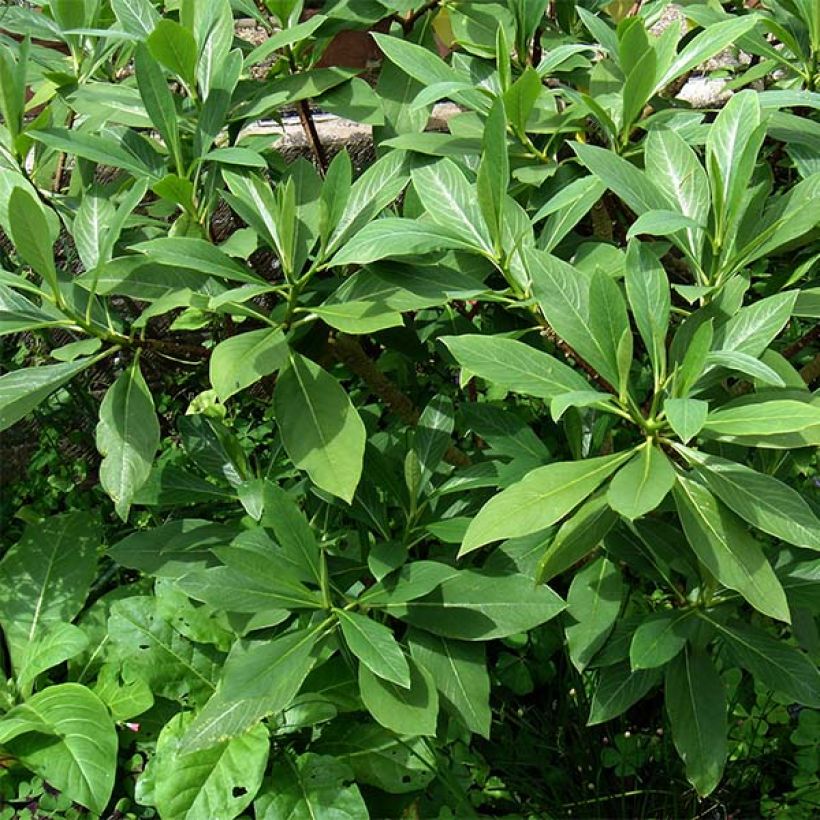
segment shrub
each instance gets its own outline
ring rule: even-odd
[[[687,5],[684,19],[655,32],[666,3],[335,2],[306,18],[300,1],[53,0],[3,9],[0,72],[2,226],[0,426],[44,436],[28,478],[3,507],[9,544],[0,563],[0,620],[6,644],[0,723],[3,800],[41,810],[187,817],[460,816],[509,810],[594,811],[607,794],[577,797],[552,771],[537,770],[535,795],[496,765],[500,750],[539,735],[507,721],[507,699],[539,692],[557,703],[564,735],[584,736],[646,704],[662,734],[619,735],[597,764],[625,783],[657,753],[676,784],[673,745],[688,782],[661,812],[685,812],[720,787],[728,757],[753,760],[760,725],[787,725],[781,748],[810,748],[820,699],[816,615],[820,529],[812,498],[820,417],[815,395],[818,237],[817,94],[820,19],[809,1]],[[727,82],[733,96],[719,111],[691,109],[674,95],[689,74],[734,43],[753,58]],[[358,176],[345,149],[329,158],[308,102],[372,127],[377,158]],[[336,33],[370,27],[384,61],[369,83],[353,69],[318,64]],[[817,774],[803,754],[792,783],[760,782],[761,812],[812,806]],[[257,122],[298,115],[314,162],[289,156]],[[460,107],[446,132],[425,131],[433,104],[448,98]],[[234,36],[235,17],[252,17],[268,36],[256,47]],[[59,462],[70,439],[76,465],[46,478],[36,471]]]

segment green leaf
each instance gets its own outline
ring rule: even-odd
[[[551,543],[538,562],[536,577],[537,583],[545,583],[580,561],[599,544],[617,521],[617,515],[607,502],[606,493],[601,493],[586,502],[566,521],[561,525]]]
[[[641,517],[659,506],[674,485],[676,474],[672,464],[660,448],[647,441],[626,465],[620,469],[608,485],[607,500],[612,509],[631,520]]]
[[[732,45],[758,23],[755,15],[738,16],[711,25],[697,35],[685,46],[658,80],[655,87],[656,91],[660,91],[673,80],[717,54],[725,48]]]
[[[442,580],[432,592],[403,604],[393,601],[388,604],[390,614],[441,637],[472,641],[482,641],[526,631],[547,621],[564,609],[565,605],[558,595],[546,586],[535,587],[525,575],[497,575],[471,570],[460,570]]]
[[[186,753],[179,748],[191,713],[175,715],[163,728],[158,740],[155,756],[150,760],[149,769],[153,782],[153,802],[161,817],[171,820],[191,820],[204,816],[226,818],[237,817],[250,804],[262,783],[270,746],[267,729],[259,724],[247,732],[208,749]]]
[[[644,156],[646,173],[655,185],[676,208],[677,213],[690,220],[689,224],[681,223],[674,227],[670,224],[651,226],[656,229],[662,227],[662,234],[682,231],[685,238],[683,246],[694,259],[699,260],[703,239],[703,229],[708,222],[711,201],[708,177],[692,147],[673,129],[651,129],[646,137]],[[637,225],[644,219],[642,215],[630,229],[630,236],[638,232]],[[648,220],[652,214],[668,213],[664,211],[649,211],[644,215]],[[646,226],[642,229],[646,233],[653,233]]]
[[[282,552],[288,561],[295,574],[303,580],[313,580],[321,585],[320,548],[310,525],[293,498],[269,481],[265,485],[263,493],[264,506],[261,524],[272,531]]]
[[[638,215],[651,210],[668,210],[670,204],[666,197],[644,172],[613,152],[603,148],[577,143],[569,143],[582,163]]]
[[[111,7],[123,30],[141,39],[145,39],[154,29],[159,19],[159,15],[149,0],[111,0]]]
[[[245,68],[255,65],[263,61],[274,52],[309,38],[328,18],[321,14],[317,14],[305,21],[279,30],[250,52],[244,59]]]
[[[611,394],[601,392],[587,389],[588,390],[574,391],[554,396],[550,403],[550,415],[555,422],[561,419],[567,410],[572,407],[578,408],[594,406],[608,405],[611,398]]]
[[[109,261],[105,254],[108,243],[108,234],[115,219],[116,210],[110,200],[99,192],[94,190],[84,193],[72,226],[72,233],[77,250],[86,270],[92,270],[102,261]]]
[[[281,329],[261,329],[232,336],[216,345],[212,353],[209,364],[210,381],[221,401],[225,402],[228,398],[264,377],[280,369],[287,360],[287,346]]]
[[[703,650],[688,647],[667,666],[665,682],[665,704],[671,725],[674,744],[685,765],[687,778],[702,797],[712,792],[720,782],[727,757],[727,709],[723,683],[710,658]]]
[[[345,723],[338,719],[322,732],[322,738],[316,748],[333,756],[335,760],[349,765],[353,770],[358,782],[375,786],[391,794],[402,794],[423,790],[435,776],[435,758],[425,738],[417,736],[407,737],[398,737],[375,722],[362,720],[359,716]],[[353,820],[366,816],[358,807],[352,815]],[[338,797],[334,797],[334,806],[342,802]]]
[[[565,629],[572,664],[582,672],[606,641],[620,612],[623,589],[623,581],[618,567],[606,558],[601,556],[574,575],[567,597],[568,613],[576,622]]]
[[[506,132],[506,116],[503,101],[500,97],[495,102],[485,123],[482,144],[482,156],[478,172],[476,186],[478,206],[486,224],[489,228],[494,247],[499,245],[503,232],[503,203],[507,193],[510,172]]]
[[[345,333],[360,335],[371,333],[388,328],[401,326],[403,322],[402,314],[380,302],[352,301],[341,303],[327,303],[317,308],[312,308],[311,312],[318,316],[327,324]]]
[[[592,208],[606,190],[604,185],[594,174],[576,180],[564,187],[543,205],[531,220],[536,223],[545,217],[548,217],[539,239],[539,247],[550,253],[558,244]]]
[[[751,403],[710,412],[704,425],[703,432],[711,438],[730,440],[735,437],[752,436],[767,436],[802,431],[820,424],[820,408],[808,403],[794,400],[775,400]]]
[[[760,125],[761,114],[756,92],[746,89],[732,96],[709,129],[706,144],[706,160],[712,192],[713,205],[716,221],[716,239],[719,243],[726,237],[738,217],[754,168],[757,153],[765,133],[765,125]]]
[[[60,364],[48,364],[37,367],[22,367],[0,377],[0,431],[4,430],[27,415],[39,404],[47,399],[57,388],[62,386],[88,367],[95,363],[98,359],[78,359],[77,361]]]
[[[654,49],[648,43],[640,55],[637,61],[626,73],[626,78],[622,90],[622,107],[620,128],[622,137],[627,142],[631,130],[631,126],[640,115],[651,96],[655,87],[657,70],[657,56]]]
[[[211,748],[230,739],[241,736],[266,716],[280,712],[288,707],[298,692],[314,663],[313,652],[317,637],[316,633],[306,629],[283,634],[272,640],[257,642],[247,646],[237,643],[225,663],[220,687],[187,728],[179,749],[184,752],[193,752]]]
[[[627,233],[627,240],[641,234],[656,236],[668,236],[684,229],[696,230],[702,228],[701,224],[690,218],[674,211],[662,210],[652,210],[644,213],[633,222]],[[660,133],[653,131],[652,133]]]
[[[409,179],[406,156],[402,151],[393,151],[378,160],[361,175],[352,186],[342,213],[336,222],[327,224],[332,232],[326,248],[326,255],[332,254],[399,196]]]
[[[487,671],[484,645],[444,639],[420,630],[411,630],[407,638],[412,658],[431,674],[442,701],[443,706],[459,718],[469,730],[489,739],[492,714],[489,703],[490,689],[490,679]]]
[[[622,357],[629,364],[632,359],[632,336],[625,303],[619,287],[611,276],[603,271],[597,269],[590,279],[588,303],[587,327],[600,356],[598,368],[603,376],[613,385],[619,385],[623,380]]]
[[[146,597],[128,597],[112,604],[108,624],[108,631],[112,658],[120,661],[130,670],[146,681],[154,693],[163,697],[187,703],[200,700],[214,690],[213,681],[222,658],[213,648],[193,643],[185,638],[159,613],[158,598]]]
[[[699,433],[706,421],[709,411],[708,402],[696,399],[670,399],[665,400],[663,407],[666,418],[672,429],[683,442],[687,443]]]
[[[625,281],[627,296],[637,326],[650,357],[654,371],[660,379],[665,372],[666,364],[666,337],[668,330],[671,302],[668,280],[664,269],[646,245],[634,241],[629,243],[626,259]]]
[[[493,254],[493,245],[479,205],[477,193],[468,183],[463,173],[453,161],[443,157],[436,162],[412,172],[413,186],[425,210],[434,223],[461,240],[468,246],[487,254]]]
[[[34,682],[38,675],[78,655],[88,646],[89,640],[87,635],[78,627],[68,623],[56,622],[46,626],[28,645],[17,678],[18,687],[25,695],[30,694]]]
[[[213,275],[225,280],[256,284],[265,283],[262,279],[234,261],[212,244],[204,240],[190,237],[176,237],[169,236],[138,243],[131,248],[144,254],[152,261],[171,267],[193,269],[205,274]]]
[[[604,281],[600,276],[608,277],[600,271],[595,288],[594,319],[591,292],[593,279],[589,275],[549,254],[532,250],[526,253],[527,268],[532,279],[534,294],[551,327],[568,344],[590,365],[612,384],[617,385],[619,380],[617,350],[625,328],[626,312],[621,295],[614,281]],[[613,315],[608,317],[605,299],[614,298]],[[586,383],[583,389],[590,389]]]
[[[405,688],[410,688],[410,671],[403,651],[395,639],[392,630],[371,618],[340,609],[337,613],[343,636],[350,650],[374,675]]]
[[[438,395],[434,397],[422,411],[415,431],[414,450],[420,469],[420,478],[417,489],[418,493],[423,492],[451,443],[451,436],[454,426],[454,410],[452,402],[448,397]]]
[[[438,711],[438,695],[431,674],[412,660],[409,665],[410,675],[409,687],[405,688],[386,681],[375,675],[363,664],[359,665],[358,678],[361,698],[365,706],[377,722],[399,735],[420,735],[435,736]]]
[[[182,151],[179,134],[178,117],[173,97],[160,67],[145,45],[139,44],[135,53],[135,70],[138,88],[147,113],[163,140],[175,163],[177,174],[182,177],[185,171],[183,164]],[[164,20],[159,24],[158,29],[165,23],[177,25],[168,20]]]
[[[156,527],[135,531],[110,547],[108,552],[115,561],[123,566],[158,577],[178,578],[194,569],[215,564],[215,558],[209,549],[231,541],[237,535],[234,527],[191,518],[181,518],[169,521]]]
[[[749,533],[745,525],[731,512],[720,504],[705,486],[678,474],[678,482],[672,490],[687,539],[698,558],[723,585],[738,592],[757,610],[781,621],[790,622],[790,614],[784,591],[758,543]]]
[[[782,693],[798,703],[811,708],[820,708],[820,672],[809,656],[783,641],[772,637],[758,627],[737,623],[727,625],[703,615],[719,635],[734,662],[749,671],[758,681],[771,690]]]
[[[598,674],[598,680],[592,698],[587,726],[597,725],[612,719],[624,713],[627,709],[640,700],[659,682],[660,674],[655,670],[631,670],[628,663],[620,663],[603,667]]]
[[[717,327],[714,332],[713,349],[743,353],[753,357],[759,357],[779,334],[791,317],[798,291],[787,291],[760,300],[739,310],[724,324]]]
[[[168,18],[159,20],[146,41],[147,46],[154,58],[164,65],[167,69],[181,78],[190,89],[195,89],[196,82],[197,44],[192,34],[185,28],[178,23]]]
[[[436,224],[397,217],[386,217],[367,224],[344,245],[327,264],[332,267],[354,264],[363,265],[386,258],[411,256],[452,249],[475,249],[473,244],[453,234],[453,232]]]
[[[76,683],[63,683],[41,691],[7,713],[4,719],[11,720],[18,716],[30,718],[46,725],[53,733],[48,735],[38,733],[24,734],[4,743],[5,748],[26,767],[40,776],[72,801],[82,805],[99,815],[104,812],[112,793],[117,761],[118,740],[112,718],[102,701],[86,687]]]
[[[52,247],[52,235],[41,204],[23,187],[14,187],[8,201],[10,235],[19,256],[37,272],[54,292],[57,288],[57,276]]]
[[[820,521],[809,505],[798,492],[772,476],[759,472],[736,462],[685,448],[680,448],[683,455],[696,466],[696,472],[714,494],[731,510],[757,528],[775,537],[797,546],[820,551]]]
[[[331,818],[335,820],[358,820],[368,817],[368,809],[354,781],[354,772],[350,767],[333,756],[304,753],[294,759],[289,753],[285,753],[282,759],[273,765],[270,776],[254,804],[254,816],[259,820],[311,820],[321,818]]]
[[[94,517],[81,511],[49,517],[40,523],[28,525],[19,541],[8,550],[0,563],[0,621],[14,668],[19,672],[23,668],[30,646],[34,646],[45,632],[56,625],[69,622],[80,612],[95,576],[97,564],[97,549],[101,540],[100,528]]]
[[[685,397],[703,372],[712,342],[713,336],[712,320],[707,320],[698,326],[688,343],[680,364],[675,385],[675,395]]]
[[[70,155],[76,155],[96,163],[126,170],[139,180],[146,176],[153,179],[159,179],[165,174],[165,163],[161,155],[146,141],[132,132],[133,138],[129,140],[106,131],[89,134],[83,132],[61,128],[48,128],[27,131],[31,138],[57,151],[62,151]]]
[[[459,336],[447,336],[439,338],[464,369],[497,386],[527,395],[548,399],[569,392],[590,390],[588,382],[573,369],[557,359],[524,343],[510,339],[478,334],[467,334]]]
[[[458,575],[460,571],[446,564],[433,561],[420,560],[404,564],[401,568],[370,588],[361,596],[360,601],[368,606],[385,607],[399,606],[415,599],[425,596],[445,581]]]
[[[135,360],[129,369],[120,375],[106,393],[100,406],[99,421],[96,431],[96,445],[103,458],[100,468],[99,479],[102,486],[114,502],[117,513],[123,521],[127,520],[133,497],[148,478],[153,460],[160,443],[160,430],[150,391]]]
[[[284,446],[294,464],[307,472],[317,486],[351,503],[361,475],[366,435],[364,426],[358,413],[337,381],[318,365],[297,353],[291,351],[290,366],[280,374],[274,393],[274,407]]]
[[[691,611],[682,613],[671,611],[665,611],[651,616],[642,621],[633,634],[629,651],[630,666],[634,670],[655,668],[663,666],[677,656],[690,636],[692,623],[690,619]]]
[[[560,462],[535,469],[486,503],[471,522],[463,541],[459,554],[464,555],[492,541],[525,535],[542,529],[562,518],[587,497],[619,466],[631,456],[631,451],[574,462]]]

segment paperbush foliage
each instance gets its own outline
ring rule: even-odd
[[[309,18],[294,0],[54,0],[0,9],[0,221],[5,237],[0,284],[0,332],[8,338],[0,387],[0,424],[7,429],[46,408],[69,419],[72,394],[94,407],[99,467],[90,474],[112,503],[57,514],[33,516],[0,561],[0,617],[5,643],[0,732],[5,783],[29,773],[97,816],[121,801],[164,818],[367,817],[414,812],[468,816],[474,809],[447,759],[452,749],[492,732],[487,653],[552,620],[590,697],[589,725],[613,720],[644,699],[659,697],[686,776],[700,797],[718,788],[727,758],[727,686],[749,679],[789,707],[820,707],[817,628],[820,530],[811,491],[820,426],[810,335],[820,307],[818,286],[820,6],[811,0],[685,4],[685,19],[656,32],[665,3],[333,2]],[[312,133],[308,102],[372,127],[377,158],[359,174],[344,149],[330,160]],[[698,111],[674,96],[690,73],[732,44],[753,57],[733,75],[725,107]],[[336,32],[372,27],[382,59],[377,78],[318,63]],[[257,122],[300,114],[316,161],[287,159]],[[425,132],[432,105],[447,98],[461,107],[445,132]],[[234,17],[251,17],[271,35],[257,47],[235,37]]]

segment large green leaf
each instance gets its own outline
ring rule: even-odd
[[[471,642],[448,640],[421,630],[411,630],[408,636],[408,643],[413,659],[431,674],[444,706],[459,718],[468,729],[488,739],[492,717],[489,703],[490,681],[486,665],[485,649],[482,644]]]
[[[438,694],[431,675],[425,668],[412,661],[409,664],[409,687],[398,686],[374,675],[364,664],[360,664],[358,677],[361,698],[365,706],[377,722],[399,735],[435,735],[438,711]]]
[[[644,669],[632,670],[627,662],[606,666],[600,670],[597,684],[593,693],[587,725],[590,726],[602,723],[620,715],[642,698],[656,685],[660,678],[660,673],[655,669],[648,670]]]
[[[618,567],[606,558],[600,556],[574,576],[567,596],[568,612],[576,622],[566,628],[566,633],[571,660],[579,671],[583,671],[608,638],[620,611],[623,592],[623,581]]]
[[[760,126],[761,114],[757,94],[749,88],[733,96],[722,110],[709,130],[706,145],[706,161],[712,193],[712,198],[716,224],[716,241],[723,242],[736,223],[754,168],[756,156],[765,134],[765,125]]]
[[[420,736],[400,737],[374,722],[367,721],[358,716],[344,723],[342,718],[334,721],[323,732],[316,750],[332,755],[336,760],[349,765],[353,770],[358,782],[374,786],[391,794],[401,794],[423,790],[435,776],[435,756],[426,739]],[[354,813],[353,817],[357,819],[366,815]]]
[[[574,462],[560,462],[537,468],[487,502],[471,522],[464,537],[460,552],[462,556],[492,541],[525,535],[538,531],[561,519],[587,497],[619,466],[631,457],[631,451]]]
[[[193,35],[185,28],[178,23],[165,17],[157,22],[152,32],[147,39],[147,46],[154,58],[179,77],[191,88],[195,87],[196,79],[197,45]]]
[[[38,675],[80,654],[88,646],[89,640],[84,631],[73,624],[62,622],[55,622],[38,631],[37,636],[27,646],[17,678],[17,682],[21,692],[28,695]]]
[[[493,245],[477,199],[476,191],[468,183],[463,173],[453,161],[443,157],[435,163],[413,171],[412,176],[414,188],[425,210],[435,223],[462,240],[468,245],[489,254],[493,252]]]
[[[618,520],[617,515],[607,502],[606,494],[602,492],[587,501],[569,518],[560,527],[538,563],[536,577],[539,583],[547,582],[576,563],[580,561],[598,545]]]
[[[109,637],[112,648],[112,656],[145,680],[156,695],[185,702],[198,701],[210,694],[216,688],[214,683],[222,656],[211,647],[193,643],[182,636],[160,612],[158,598],[139,596],[116,601],[112,604],[108,624]]]
[[[30,646],[35,646],[45,631],[59,624],[71,621],[81,610],[96,573],[98,547],[101,541],[100,527],[94,517],[81,511],[49,517],[40,523],[28,525],[19,541],[8,550],[0,563],[0,620],[14,668],[19,671],[23,668]]]
[[[394,257],[412,256],[451,249],[473,249],[472,244],[448,230],[432,222],[396,217],[386,217],[367,224],[344,245],[335,255],[329,264],[335,266],[355,264],[362,265],[379,260]]]
[[[120,375],[106,393],[100,406],[96,437],[97,448],[103,456],[98,477],[102,486],[115,503],[115,508],[121,519],[127,520],[130,507],[135,494],[148,479],[153,459],[160,442],[160,430],[151,393],[135,360],[130,367]]]
[[[765,686],[775,691],[783,693],[798,703],[813,708],[820,708],[820,672],[809,656],[781,640],[771,636],[758,627],[737,623],[727,625],[703,615],[723,640],[731,656],[736,663],[746,669]]]
[[[369,167],[353,184],[343,210],[336,223],[328,227],[332,232],[328,241],[326,252],[330,254],[334,252],[386,207],[395,200],[409,180],[409,171],[405,154],[401,151],[392,151]]]
[[[262,329],[239,334],[231,337],[217,344],[212,353],[209,364],[210,381],[221,401],[225,401],[231,396],[282,367],[287,359],[287,347],[283,332],[278,329]]]
[[[638,215],[651,210],[669,210],[670,203],[667,198],[645,173],[625,159],[604,148],[572,142],[571,146],[582,163]]]
[[[626,292],[634,319],[645,345],[655,372],[659,376],[665,372],[666,360],[666,337],[668,329],[671,303],[668,279],[662,266],[645,244],[631,241],[627,249],[625,278]]]
[[[272,640],[258,642],[245,646],[237,642],[225,664],[219,689],[198,713],[185,732],[180,748],[184,753],[207,749],[243,734],[265,717],[283,710],[289,706],[314,663],[313,651],[317,640],[316,633],[307,629],[283,634]]]
[[[681,613],[673,611],[665,611],[651,616],[641,622],[633,634],[629,651],[631,669],[648,669],[663,666],[678,654],[685,644],[691,630],[691,610]]]
[[[323,818],[335,820],[358,820],[368,817],[368,810],[355,782],[353,769],[335,757],[310,753],[300,755],[294,759],[289,753],[285,753],[282,759],[273,765],[270,776],[254,804],[255,817],[259,820],[316,820]]]
[[[388,601],[389,613],[418,627],[444,638],[475,641],[507,636],[530,629],[547,621],[564,609],[565,605],[558,595],[546,586],[535,587],[525,575],[496,575],[473,570],[461,570],[442,580],[432,592],[404,603]]]
[[[237,263],[215,246],[205,240],[189,237],[168,236],[135,244],[132,249],[147,255],[150,260],[171,267],[188,268],[226,280],[254,284],[265,284],[263,280]]]
[[[738,592],[754,607],[770,617],[789,622],[790,614],[784,591],[757,541],[752,537],[744,523],[725,507],[701,484],[680,474],[673,493],[686,536],[692,549],[711,574],[725,586]]]
[[[646,172],[656,187],[673,203],[680,214],[701,226],[707,225],[711,201],[708,178],[694,151],[684,139],[674,129],[652,129],[647,136],[644,155]],[[703,238],[703,229],[685,225],[682,231],[685,241],[685,247],[694,259],[699,259]]]
[[[716,327],[713,338],[713,349],[744,353],[754,357],[760,356],[788,322],[794,307],[798,291],[791,290],[762,299],[740,309],[724,324]]]
[[[366,435],[364,426],[359,415],[345,392],[334,378],[314,362],[292,351],[289,366],[280,374],[274,394],[274,408],[285,449],[296,466],[307,471],[313,481],[324,490],[351,502],[361,475]]]
[[[590,384],[572,368],[546,353],[517,340],[476,334],[467,334],[460,336],[448,336],[440,338],[458,362],[466,371],[503,388],[528,395],[548,399],[563,393],[588,390]]]
[[[810,403],[787,399],[773,399],[768,401],[754,402],[724,409],[719,409],[709,414],[703,428],[703,433],[715,438],[726,440],[747,436],[765,437],[804,431],[820,424],[820,408]]]
[[[409,666],[403,651],[389,628],[371,618],[341,609],[337,614],[344,639],[352,653],[376,676],[405,688],[409,688],[411,683]]]
[[[180,742],[189,723],[190,713],[177,715],[163,728],[157,743],[156,754],[151,760],[146,774],[151,776],[153,788],[153,802],[162,818],[170,820],[194,820],[201,817],[224,818],[228,820],[237,816],[250,804],[261,785],[267,761],[270,744],[267,729],[259,724],[243,734],[207,749],[186,753],[180,750]]]
[[[102,701],[86,687],[75,683],[63,683],[43,690],[9,712],[4,718],[13,720],[17,715],[31,718],[46,725],[56,736],[38,733],[24,734],[4,744],[9,752],[70,799],[101,815],[104,811],[112,793],[117,762],[118,741],[112,718]]]
[[[794,545],[820,551],[820,521],[809,505],[798,492],[772,476],[759,472],[736,462],[685,448],[680,448],[685,457],[698,467],[697,473],[716,496],[730,509],[759,529]]]
[[[20,257],[38,273],[52,290],[57,289],[57,276],[52,246],[53,237],[41,205],[28,190],[21,187],[14,187],[8,201],[9,223],[11,238]]]
[[[153,124],[159,132],[170,154],[173,158],[177,174],[183,176],[185,172],[182,156],[177,112],[172,95],[160,66],[149,51],[149,47],[139,44],[135,54],[135,73],[140,94],[147,113]],[[165,20],[161,22],[148,40],[150,45],[152,39],[169,21]]]
[[[659,506],[674,485],[676,474],[671,462],[660,448],[647,441],[639,449],[630,462],[620,469],[609,484],[607,492],[607,501],[614,510],[630,520],[641,517]]]
[[[686,767],[687,778],[701,796],[708,795],[716,788],[721,778],[727,755],[727,709],[723,683],[709,656],[701,649],[688,648],[667,666],[665,682],[665,704],[671,725],[674,744]]]

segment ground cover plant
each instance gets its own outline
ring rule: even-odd
[[[307,11],[299,0],[53,0],[0,7],[0,428],[3,432],[0,576],[0,817],[312,818],[522,816],[813,816],[820,805],[817,461],[820,192],[820,6],[810,0],[643,2],[338,0]],[[375,158],[362,170],[322,141],[314,116],[320,109],[372,127]],[[353,69],[322,61],[337,34],[370,30],[379,63]],[[684,84],[712,71],[722,95],[697,108],[678,95]],[[276,122],[301,124],[303,156],[277,142]],[[425,130],[440,100],[458,107],[443,131]],[[236,20],[249,17],[265,36],[255,45],[237,36]]]

